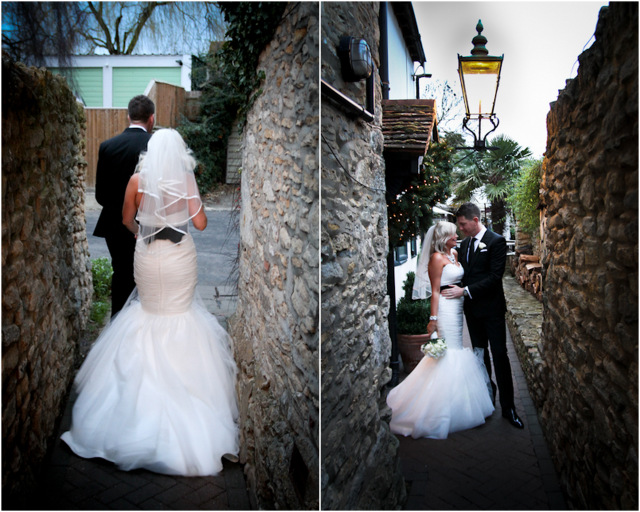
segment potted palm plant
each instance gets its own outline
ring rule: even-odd
[[[404,294],[401,298],[396,307],[397,334],[398,346],[404,367],[406,373],[410,373],[417,365],[424,355],[421,350],[421,346],[430,340],[426,332],[430,314],[430,299],[412,300],[412,293],[415,276],[415,272],[409,272],[403,285]]]

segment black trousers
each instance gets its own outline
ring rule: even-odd
[[[112,282],[112,304],[111,315],[112,317],[121,310],[135,286],[134,273],[134,256],[136,239],[134,235],[123,227],[126,233],[124,231],[105,237],[107,246],[112,260],[113,273]]]
[[[492,377],[491,361],[488,348],[490,347],[494,365],[497,385],[499,392],[499,399],[503,412],[514,406],[514,394],[511,370],[506,344],[506,327],[504,313],[487,317],[478,318],[471,315],[465,315],[473,348],[485,348],[484,357],[485,365],[490,378]]]

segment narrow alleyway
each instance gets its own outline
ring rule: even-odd
[[[58,429],[54,448],[44,474],[42,492],[35,498],[34,509],[86,510],[115,509],[119,510],[152,509],[195,510],[251,510],[242,465],[224,460],[224,470],[216,477],[182,477],[162,475],[143,470],[125,472],[117,469],[115,465],[101,459],[84,459],[77,456],[60,440],[60,434],[69,429],[73,404],[76,395],[73,391]],[[201,233],[193,233],[198,252],[199,276],[198,289],[209,311],[216,315],[223,326],[227,328],[227,319],[235,310],[236,291],[233,282],[220,272],[220,268],[230,269],[233,265],[234,252],[237,248],[238,235],[228,231],[232,197],[224,197],[208,205],[209,228]],[[88,194],[86,205],[87,229],[91,259],[109,256],[104,240],[91,236],[101,207],[96,204],[92,194]]]
[[[474,429],[455,433],[445,440],[415,439],[399,436],[401,467],[407,486],[408,498],[404,508],[408,510],[561,510],[566,508],[560,485],[539,424],[536,411],[528,391],[526,381],[507,329],[507,343],[514,381],[515,406],[526,427],[522,430],[516,429],[502,418],[498,397],[495,411],[485,424]],[[465,324],[464,345],[471,346]]]

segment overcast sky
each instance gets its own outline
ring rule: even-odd
[[[491,136],[503,134],[530,148],[535,157],[541,157],[546,149],[546,119],[550,103],[557,99],[559,90],[564,89],[567,79],[575,77],[579,69],[578,56],[594,42],[594,34],[600,8],[608,3],[599,1],[579,2],[573,1],[563,2],[547,1],[532,2],[510,1],[491,2],[415,1],[413,5],[427,60],[426,72],[434,74],[432,79],[449,80],[456,92],[460,91],[457,69],[457,54],[470,55],[476,24],[481,18],[490,56],[505,54],[495,111],[500,121],[498,129]]]

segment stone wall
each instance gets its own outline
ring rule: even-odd
[[[249,113],[244,131],[241,188],[241,240],[238,308],[232,324],[236,358],[240,369],[237,386],[241,411],[241,456],[254,504],[262,508],[297,509],[318,509],[319,466],[318,455],[319,428],[318,317],[319,186],[318,173],[318,44],[319,12],[317,3],[302,2],[287,5],[286,13],[271,42],[260,57],[259,68],[265,71],[264,90]]]
[[[387,264],[388,232],[385,190],[380,79],[375,77],[375,118],[372,124],[346,114],[342,108],[323,95],[321,133],[322,212],[321,231],[321,287],[322,449],[322,478],[321,489],[323,509],[392,509],[398,507],[405,493],[397,455],[398,441],[389,431],[390,410],[387,406],[385,386],[391,376],[389,366],[391,347],[388,326]],[[347,83],[343,81],[336,49],[342,34],[365,38],[370,45],[375,64],[379,66],[378,47],[379,43],[378,2],[324,2],[322,6],[322,79],[361,104],[365,104],[365,82]]]
[[[595,43],[579,57],[579,73],[560,94],[547,118],[548,132],[547,152],[543,163],[542,200],[544,205],[543,238],[543,300],[544,314],[540,352],[545,365],[541,376],[546,392],[541,396],[535,395],[547,439],[570,505],[574,508],[603,509],[638,509],[638,322],[638,4],[621,2],[602,8],[597,26]]]
[[[46,453],[73,374],[76,342],[88,316],[91,298],[91,279],[84,213],[84,117],[65,81],[49,72],[12,63],[3,58],[2,181],[2,364],[3,506],[19,506],[33,490],[41,463]]]

